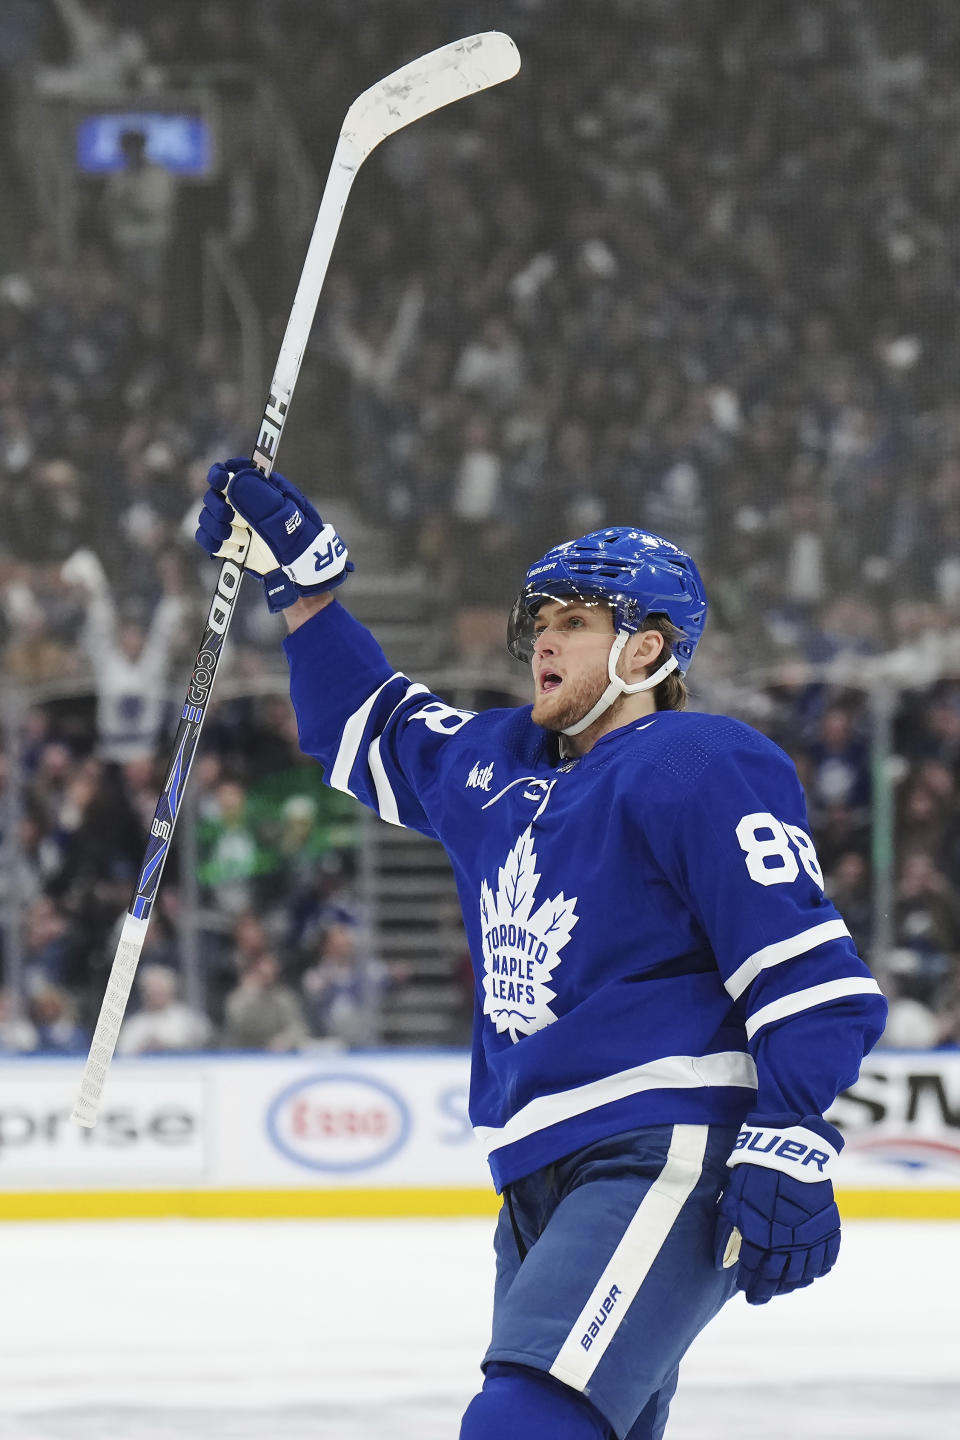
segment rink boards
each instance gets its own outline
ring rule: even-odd
[[[467,1117],[468,1055],[462,1051],[418,1052],[309,1053],[286,1057],[214,1055],[114,1061],[96,1129],[82,1131],[68,1119],[82,1065],[77,1060],[21,1059],[0,1062],[0,1219],[61,1219],[176,1215],[222,1217],[463,1216],[493,1214],[498,1203]],[[885,1052],[866,1061],[858,1084],[839,1098],[830,1115],[847,1136],[836,1185],[847,1217],[960,1218],[960,1051],[915,1053]]]

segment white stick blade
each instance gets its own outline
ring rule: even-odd
[[[129,995],[145,938],[147,923],[128,914],[125,918],[98,1019],[71,1118],[76,1124],[91,1129],[96,1123],[102,1093],[124,1016]]]
[[[419,118],[469,95],[501,83],[513,77],[520,69],[520,56],[513,39],[501,32],[489,30],[443,46],[394,72],[360,95],[347,112],[341,134],[362,159],[385,138]]]

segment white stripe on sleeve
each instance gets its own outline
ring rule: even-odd
[[[789,994],[758,1009],[746,1022],[746,1033],[749,1040],[764,1025],[836,999],[859,994],[882,994],[877,981],[867,978],[849,977],[828,982]]]
[[[330,787],[352,795],[349,785],[349,777],[356,759],[369,716],[377,699],[384,689],[396,679],[401,678],[397,671],[375,691],[368,698],[360,708],[349,717],[343,729],[339,748],[328,781]]]
[[[357,758],[365,729],[373,706],[385,688],[397,679],[407,680],[400,672],[396,672],[381,685],[347,721],[343,729],[340,745],[327,783],[333,788],[354,795],[349,786],[349,777]],[[391,716],[402,703],[412,695],[430,693],[424,684],[408,682],[406,690],[391,712]]]
[[[745,960],[724,984],[732,999],[736,1000],[763,969],[772,967],[805,953],[828,941],[849,936],[849,930],[841,918],[819,924],[788,938],[763,947]]]
[[[651,1184],[551,1366],[549,1373],[578,1392],[584,1391],[664,1245],[681,1210],[701,1177],[708,1133],[707,1125],[674,1125],[665,1165],[655,1181]]]
[[[380,738],[379,734],[371,743],[368,750],[368,763],[377,796],[377,808],[381,819],[400,828],[406,828],[399,816],[399,807],[380,752]],[[384,729],[402,704],[413,695],[429,693],[427,687],[420,683],[410,683],[385,723]]]
[[[369,745],[368,762],[377,797],[377,808],[380,818],[388,823],[404,828],[399,816],[399,810],[394,792],[390,784],[380,751],[380,742],[378,737]]]

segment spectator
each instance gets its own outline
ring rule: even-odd
[[[3,669],[8,681],[26,687],[39,686],[69,676],[75,669],[70,649],[51,631],[50,621],[43,609],[36,609],[28,616],[18,617],[17,625],[3,652]]]
[[[275,955],[268,951],[243,965],[237,985],[226,998],[224,1023],[221,1039],[222,1048],[230,1050],[266,1050],[280,1053],[299,1050],[307,1043],[309,1032],[301,1002],[294,991],[281,982],[279,964]]]
[[[479,334],[465,345],[458,359],[453,378],[454,387],[467,395],[477,398],[496,412],[505,408],[521,390],[524,379],[524,360],[522,347],[504,315],[495,314],[486,318]]]
[[[83,593],[85,605],[84,643],[97,685],[98,754],[105,760],[120,766],[134,760],[152,758],[165,727],[168,709],[166,688],[171,659],[178,642],[185,609],[182,597],[171,588],[161,598],[148,627],[130,618],[123,618],[112,595],[103,566],[91,550],[77,550],[62,566],[63,579]]]
[[[143,854],[146,837],[122,785],[121,776],[111,773],[99,760],[89,757],[77,763],[57,820],[57,831],[64,857],[55,881],[57,894],[78,927],[91,937],[107,933],[130,900]]]
[[[83,1055],[89,1047],[90,1035],[77,1023],[74,999],[62,986],[40,980],[31,990],[29,1002],[29,1019],[37,1034],[36,1054]]]
[[[895,926],[895,942],[899,949],[898,977],[900,993],[936,1009],[949,984],[955,979],[960,958],[960,891],[937,866],[932,856],[921,850],[906,856],[902,863],[896,891]]]
[[[895,994],[890,999],[887,1025],[883,1037],[883,1048],[922,1050],[935,1048],[940,1042],[946,1026],[932,1009],[921,1001],[907,994]]]
[[[88,511],[89,497],[83,475],[72,460],[62,456],[51,459],[37,459],[30,469],[28,482],[19,486],[12,492],[7,534],[15,540],[17,557],[33,562],[32,579],[35,604],[38,590],[43,598],[49,597],[49,580],[45,568],[50,562],[65,561],[75,547]],[[36,522],[38,508],[44,513],[42,533]]]
[[[375,1045],[380,1037],[380,1007],[382,994],[388,980],[388,971],[362,944],[358,927],[348,923],[334,923],[326,930],[319,958],[302,976],[302,986],[311,1033],[321,1038],[336,1040],[349,1048]]]
[[[140,965],[137,976],[139,1008],[125,1019],[117,1041],[117,1053],[126,1055],[163,1053],[204,1049],[210,1040],[212,1027],[207,1017],[193,1010],[177,997],[177,975],[164,965]]]
[[[251,912],[242,913],[237,917],[221,912],[214,906],[207,906],[201,918],[202,947],[200,960],[206,1009],[216,1029],[222,1028],[227,997],[235,989],[238,977],[272,949],[272,942],[260,916]]]
[[[137,77],[146,59],[144,42],[138,31],[128,26],[118,27],[113,22],[112,7],[108,0],[53,0],[68,40],[70,56],[68,65],[43,67],[38,78],[42,90],[49,95],[92,97],[126,89]]]
[[[869,751],[859,718],[849,704],[832,704],[824,713],[814,739],[808,748],[811,788],[810,799],[815,821],[822,818],[835,806],[840,806],[862,822],[866,816],[870,798],[870,768]]]
[[[269,846],[271,853],[271,868],[269,878],[271,903],[288,903],[289,899],[311,885],[315,870],[324,853],[323,839],[318,826],[318,808],[316,800],[308,794],[294,794],[286,798],[280,807],[279,824],[269,831]]]
[[[247,797],[243,786],[235,780],[222,780],[216,788],[215,799],[201,825],[201,861],[199,877],[206,893],[226,915],[237,917],[252,910],[257,900],[257,877],[268,863],[261,850],[256,832],[248,817]]]
[[[24,932],[24,963],[28,986],[35,989],[48,985],[68,985],[77,983],[78,939],[64,910],[49,896],[41,895],[28,907]]]
[[[141,130],[129,129],[118,137],[123,165],[107,177],[104,195],[105,226],[113,252],[120,264],[128,294],[134,301],[145,302],[152,308],[154,325],[162,320],[162,301],[167,275],[168,259],[175,228],[177,193],[177,180],[164,166],[151,160],[147,151],[147,137]]]
[[[903,786],[899,799],[898,836],[901,853],[905,856],[918,853],[941,856],[941,862],[953,857],[951,843],[951,820],[955,813],[952,775],[940,765],[930,766],[929,761],[926,766],[918,767]],[[947,782],[947,789],[938,790],[932,780],[932,774],[941,773]]]
[[[865,855],[858,850],[845,850],[838,856],[832,869],[828,871],[826,888],[833,902],[841,913],[858,949],[858,953],[868,955],[871,950],[872,921],[871,876],[869,864]]]
[[[36,1028],[26,1016],[20,1013],[14,996],[5,987],[0,987],[0,1057],[35,1052],[39,1044],[39,1036]]]
[[[48,831],[57,828],[58,817],[65,802],[74,775],[75,759],[68,744],[62,739],[52,737],[48,734],[41,739],[32,763],[31,799],[41,821]]]
[[[317,858],[305,886],[290,896],[286,912],[285,944],[292,959],[303,969],[310,964],[328,929],[337,924],[353,925],[359,922],[358,904],[354,889],[353,863],[345,850],[335,850]]]

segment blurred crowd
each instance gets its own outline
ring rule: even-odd
[[[284,700],[230,701],[212,717],[189,784],[189,818],[180,830],[147,935],[130,1017],[119,1038],[121,1054],[204,1048],[293,1050],[326,1042],[354,1046],[376,1041],[380,997],[394,978],[370,951],[366,918],[354,884],[358,836],[355,809],[346,798],[322,788],[318,770],[299,753],[292,713]],[[15,896],[23,916],[20,957],[25,1003],[16,1014],[8,990],[0,1004],[0,1051],[72,1053],[86,1049],[125,911],[136,884],[166,758],[131,743],[121,761],[97,746],[91,707],[34,706],[26,715],[20,740],[20,815],[14,864],[0,872],[0,901]],[[188,987],[181,974],[187,947],[199,958]],[[183,832],[190,832],[191,852],[185,862]]]
[[[441,660],[496,667],[506,609],[527,563],[554,541],[629,517],[664,533],[698,557],[714,605],[694,674],[695,703],[745,712],[798,760],[828,886],[869,959],[877,925],[875,686],[892,691],[895,848],[882,974],[894,1000],[889,1043],[935,1045],[960,1041],[960,405],[956,396],[960,123],[960,11],[948,0],[802,0],[776,7],[759,0],[503,0],[495,22],[517,39],[524,65],[516,81],[396,135],[364,168],[351,197],[297,395],[297,481],[318,497],[348,500],[361,524],[383,533],[395,565],[417,570],[448,624]],[[4,673],[41,698],[95,681],[96,710],[51,699],[28,710],[19,875],[6,874],[25,905],[29,1012],[0,1020],[0,1049],[77,1044],[96,999],[105,941],[127,901],[161,777],[167,676],[186,663],[210,578],[189,541],[208,463],[249,448],[251,418],[239,412],[236,356],[217,337],[173,321],[156,286],[157,245],[175,245],[176,190],[150,184],[169,226],[137,269],[117,228],[118,194],[86,185],[76,254],[66,266],[39,225],[19,249],[0,232],[0,640]],[[281,701],[267,724],[253,702],[224,708],[196,777],[204,995],[177,995],[175,883],[168,887],[136,1013],[140,1035],[187,1034],[190,1043],[292,1046],[331,1035],[375,1040],[378,997],[395,982],[371,953],[351,882],[351,845],[329,846],[323,796],[307,781]],[[0,65],[56,96],[119,83],[147,95],[197,78],[236,89],[255,68],[280,86],[306,150],[322,169],[354,93],[420,52],[490,24],[489,7],[396,0],[206,0],[202,5],[16,0],[0,22]],[[284,215],[264,211],[237,225],[235,184],[230,239],[253,294],[267,303]],[[276,668],[275,627],[249,596],[234,631],[234,674],[255,685]],[[276,769],[299,782],[257,806],[268,743]],[[353,1010],[330,976],[353,975]],[[269,1036],[243,1027],[271,1014]]]

